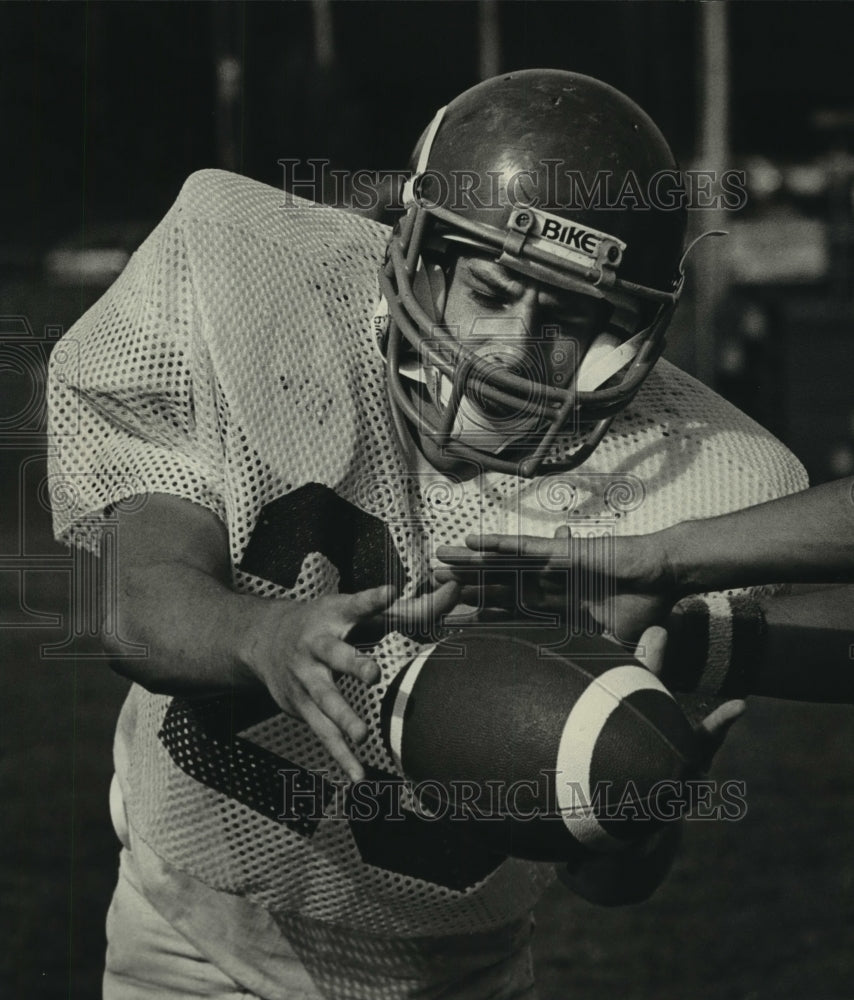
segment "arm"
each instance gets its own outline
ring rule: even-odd
[[[678,595],[768,583],[823,583],[854,582],[854,476],[823,485],[760,505],[710,519],[684,522],[646,537],[651,545],[650,553],[658,549]]]
[[[806,701],[854,703],[854,586],[834,586],[798,590],[794,593],[746,599],[744,603],[734,598],[732,620],[720,631],[724,633],[723,648],[717,652],[703,610],[703,601],[685,601],[675,606],[665,624],[671,637],[662,678],[674,690],[705,690],[710,693],[749,694]],[[758,616],[749,610],[751,603],[760,612]]]
[[[583,567],[588,573],[613,577],[620,593],[659,594],[673,600],[697,593],[772,583],[854,583],[854,476],[714,518],[682,522],[654,533],[577,543],[565,530],[552,539],[533,536],[469,535],[467,549],[451,546],[441,547],[437,555],[459,573],[489,569],[491,560],[521,557],[527,562],[518,564],[547,572]],[[452,574],[446,570],[438,572],[437,579],[449,578]]]
[[[750,643],[750,662],[745,664],[748,693],[792,699],[854,703],[854,585],[839,585],[854,581],[854,478],[847,478],[716,518],[681,523],[656,534],[625,539],[626,567],[640,554],[650,581],[675,599],[694,593],[770,583],[796,583],[791,593],[755,598],[760,618],[746,623],[736,610],[732,625],[742,625],[742,641]],[[692,640],[692,601],[676,605],[666,624],[672,638],[667,659],[666,677],[674,687],[685,686],[686,677],[695,676],[698,666]],[[732,665],[741,651],[733,644],[729,660]],[[615,564],[621,565],[618,546]],[[663,569],[650,571],[657,564]]]
[[[394,598],[393,588],[381,587],[354,595],[331,595],[309,602],[274,600],[238,594],[231,589],[227,535],[223,524],[204,507],[166,495],[151,495],[140,511],[119,514],[119,577],[117,619],[119,636],[148,645],[149,655],[143,659],[116,659],[115,668],[151,691],[168,694],[189,694],[221,689],[268,691],[283,710],[305,721],[352,778],[362,778],[363,771],[346,740],[358,743],[366,737],[366,727],[343,698],[332,680],[335,672],[349,674],[369,683],[377,680],[377,666],[369,657],[361,656],[345,640],[350,628],[384,610]]]
[[[59,540],[99,549],[104,510],[119,505],[119,606],[107,612],[120,620],[119,635],[148,645],[149,656],[138,661],[115,658],[118,668],[152,691],[180,694],[228,689],[268,691],[282,709],[304,720],[350,776],[363,774],[347,742],[364,738],[365,726],[343,699],[332,678],[340,672],[371,682],[377,666],[346,641],[352,627],[386,608],[395,595],[385,586],[354,595],[328,595],[312,601],[267,600],[234,593],[225,523],[230,491],[224,472],[230,456],[220,417],[231,401],[216,372],[236,367],[247,377],[253,373],[245,358],[251,341],[229,335],[203,319],[203,305],[215,308],[212,272],[194,265],[194,255],[201,252],[185,231],[186,218],[208,211],[207,198],[217,191],[191,178],[175,206],[137,252],[109,291],[81,318],[50,360],[50,471],[55,533]],[[137,513],[121,512],[121,500],[144,496],[147,501]]]
[[[648,624],[665,622],[671,637],[665,674],[668,684],[683,689],[723,690],[805,700],[854,702],[854,662],[849,655],[854,639],[854,586],[837,585],[854,579],[854,479],[849,478],[719,517],[686,522],[652,534],[585,541],[566,537],[471,536],[465,549],[449,547],[438,552],[450,567],[437,573],[437,579],[455,579],[465,584],[463,599],[473,602],[484,571],[498,559],[521,558],[527,580],[538,583],[526,597],[527,604],[565,611],[567,573],[573,568],[575,584],[591,584],[592,598],[580,597],[581,606],[603,627],[632,642]],[[792,594],[730,600],[722,597],[724,615],[711,630],[709,609],[702,599],[682,600],[686,595],[769,583],[828,584],[820,589],[799,587]]]

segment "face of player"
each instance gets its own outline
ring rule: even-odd
[[[457,329],[459,337],[471,347],[492,343],[499,347],[503,344],[513,347],[543,366],[544,373],[553,377],[564,370],[562,363],[553,361],[554,345],[572,346],[571,352],[581,358],[595,336],[602,330],[608,307],[599,300],[538,282],[484,257],[460,257],[455,266],[445,305],[444,323]]]
[[[497,367],[539,383],[560,387],[567,385],[592,342],[604,328],[610,307],[601,300],[548,285],[506,268],[491,259],[480,256],[459,256],[451,273],[442,321],[470,350],[494,362]],[[511,433],[517,422],[520,429],[539,421],[539,415],[533,412],[513,414],[481,398],[474,403],[484,415],[485,422],[494,422]],[[422,449],[429,461],[433,447],[430,441],[422,441]],[[537,405],[532,401],[530,412]]]
[[[604,325],[608,307],[600,300],[541,283],[506,268],[494,261],[483,257],[465,256],[458,259],[451,279],[444,310],[444,323],[456,330],[456,334],[470,348],[489,355],[490,350],[510,369],[553,385],[559,385],[573,370]]]

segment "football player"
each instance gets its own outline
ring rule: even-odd
[[[665,670],[666,683],[678,690],[700,690],[715,694],[755,694],[801,700],[854,702],[851,656],[854,622],[854,479],[847,478],[718,517],[682,522],[651,534],[587,541],[559,528],[558,537],[470,536],[466,548],[449,546],[436,554],[449,565],[436,571],[440,581],[456,580],[470,588],[462,597],[482,601],[485,577],[495,578],[491,567],[513,558],[526,585],[525,604],[541,610],[565,605],[568,574],[600,581],[599,589],[586,600],[589,611],[603,626],[629,637],[655,622],[665,621],[669,637]],[[517,596],[507,585],[506,580],[487,583],[490,603],[515,608]],[[770,583],[795,585],[778,594],[697,595]],[[729,627],[709,629],[710,619]],[[600,586],[608,578],[614,587]]]
[[[431,590],[436,550],[474,533],[551,536],[580,522],[607,534],[642,533],[792,492],[805,484],[799,463],[767,433],[685,374],[658,359],[681,286],[685,207],[672,197],[677,165],[658,129],[632,101],[600,81],[559,70],[532,70],[499,76],[468,90],[437,114],[418,146],[403,219],[394,231],[360,217],[290,197],[244,178],[213,171],[197,173],[106,295],[69,332],[51,363],[51,473],[57,538],[101,553],[106,604],[102,634],[119,670],[134,681],[117,725],[112,813],[123,846],[119,881],[109,916],[105,996],[531,997],[530,910],[553,874],[548,867],[471,848],[453,827],[426,821],[407,800],[359,823],[348,776],[394,790],[402,783],[378,725],[384,694],[399,669],[442,632],[435,623],[459,601],[456,582]],[[640,898],[661,877],[671,853],[670,832],[613,858],[581,863],[572,878],[579,891],[607,902]],[[715,739],[740,708],[732,702],[704,724]],[[354,636],[374,631],[368,653]],[[119,600],[110,602],[114,562]]]

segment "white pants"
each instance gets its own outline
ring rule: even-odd
[[[278,966],[285,971],[275,997],[261,997],[244,988],[219,969],[164,919],[141,892],[136,876],[132,853],[122,850],[118,881],[108,913],[106,926],[108,943],[103,988],[103,1000],[188,1000],[192,998],[214,998],[218,1000],[329,1000],[327,995],[305,985],[311,980],[296,955]],[[464,978],[447,997],[494,997],[503,1000],[536,1000],[529,948],[525,947],[520,952],[508,955],[496,951],[494,964],[486,966],[467,982]]]
[[[218,1000],[264,1000],[240,986],[217,968],[163,918],[139,890],[131,856],[125,849],[121,856],[119,878],[108,913],[106,926],[108,943],[103,988],[103,1000],[186,1000],[197,997],[214,998]],[[279,1000],[325,1000],[320,993],[305,991],[305,972],[298,960],[294,958],[294,987],[289,991],[286,982]]]
[[[408,979],[426,961],[434,972],[426,981],[413,982],[411,995],[436,1000],[536,1000],[528,941],[531,925],[520,920],[517,926],[473,936],[461,935],[444,939],[427,939],[421,960],[414,965],[409,942],[402,942],[400,954],[385,952],[366,979],[362,951],[376,939],[342,931],[328,940],[317,940],[310,959],[316,966],[311,976],[285,936],[277,939],[276,982],[262,997],[243,987],[215,965],[216,956],[206,957],[163,917],[143,893],[127,820],[116,783],[111,791],[111,811],[118,836],[123,843],[118,882],[107,917],[107,951],[103,990],[104,1000],[185,1000],[204,997],[221,1000],[327,1000],[342,993],[341,979],[359,995],[403,996],[398,980]],[[381,981],[390,976],[387,989],[376,979],[379,967]],[[327,991],[320,993],[312,977]],[[437,942],[443,950],[441,959],[436,952]]]

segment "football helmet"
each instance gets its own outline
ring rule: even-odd
[[[420,139],[403,197],[405,213],[393,229],[379,280],[389,316],[380,327],[393,415],[433,442],[441,458],[430,463],[449,470],[465,459],[486,469],[526,476],[573,469],[586,460],[604,436],[613,417],[629,404],[664,348],[664,335],[684,282],[681,263],[686,216],[681,178],[668,144],[650,118],[624,94],[593,78],[565,71],[536,69],[505,74],[478,84],[441,109]],[[444,321],[444,301],[459,255],[482,256],[539,284],[601,301],[603,320],[597,336],[557,373],[519,356],[518,347],[472,346]],[[547,341],[554,329],[528,332]]]

